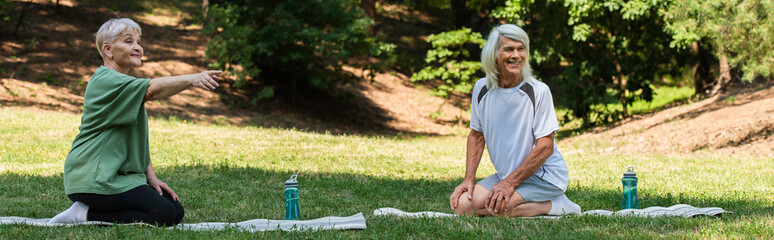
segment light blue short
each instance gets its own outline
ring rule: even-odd
[[[560,188],[546,181],[539,176],[533,175],[518,186],[514,188],[523,198],[525,202],[541,202],[551,200],[565,193],[561,188]],[[492,187],[500,181],[496,173],[478,182],[478,183],[491,191]]]

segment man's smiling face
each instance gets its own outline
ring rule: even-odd
[[[523,65],[526,60],[526,55],[527,53],[526,48],[523,43],[506,37],[502,35],[499,38],[498,51],[498,57],[496,62],[500,76],[498,77],[501,79],[515,77],[517,81],[521,77]]]

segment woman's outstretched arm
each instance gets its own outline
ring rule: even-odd
[[[143,101],[147,101],[165,99],[174,95],[190,87],[199,87],[209,91],[213,90],[220,85],[216,82],[220,79],[219,75],[223,72],[218,70],[210,70],[199,73],[184,75],[165,77],[155,78],[150,81]]]

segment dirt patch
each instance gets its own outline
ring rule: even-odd
[[[465,127],[464,123],[469,121],[469,113],[454,105],[448,100],[432,96],[423,88],[419,89],[410,84],[408,77],[399,73],[385,73],[377,75],[371,82],[362,82],[352,87],[347,87],[349,91],[356,92],[373,102],[376,106],[386,111],[389,119],[386,124],[392,128],[401,131],[428,134],[437,134],[444,135],[454,133]],[[430,117],[431,113],[439,111],[442,113],[434,119]],[[361,75],[360,70],[347,69]]]
[[[774,84],[765,84],[757,89],[741,88],[726,94],[703,100],[695,103],[674,107],[652,114],[634,117],[611,127],[600,128],[595,131],[563,140],[563,144],[574,148],[569,152],[576,152],[583,148],[599,152],[617,153],[674,154],[711,154],[746,156],[774,156]]]
[[[55,111],[78,112],[82,111],[83,100],[83,96],[68,93],[71,89],[55,86],[49,86],[45,83],[32,83],[11,78],[0,79],[0,106],[9,106],[32,107]]]

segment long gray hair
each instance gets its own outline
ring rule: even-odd
[[[487,77],[487,89],[494,89],[499,88],[499,78],[500,74],[497,67],[498,49],[500,45],[499,38],[501,35],[513,40],[521,42],[526,47],[526,59],[523,60],[524,64],[522,68],[522,79],[527,82],[531,82],[533,78],[531,66],[529,62],[529,38],[526,32],[521,28],[512,24],[504,24],[494,28],[489,35],[487,41],[482,50],[481,55],[481,62]]]

